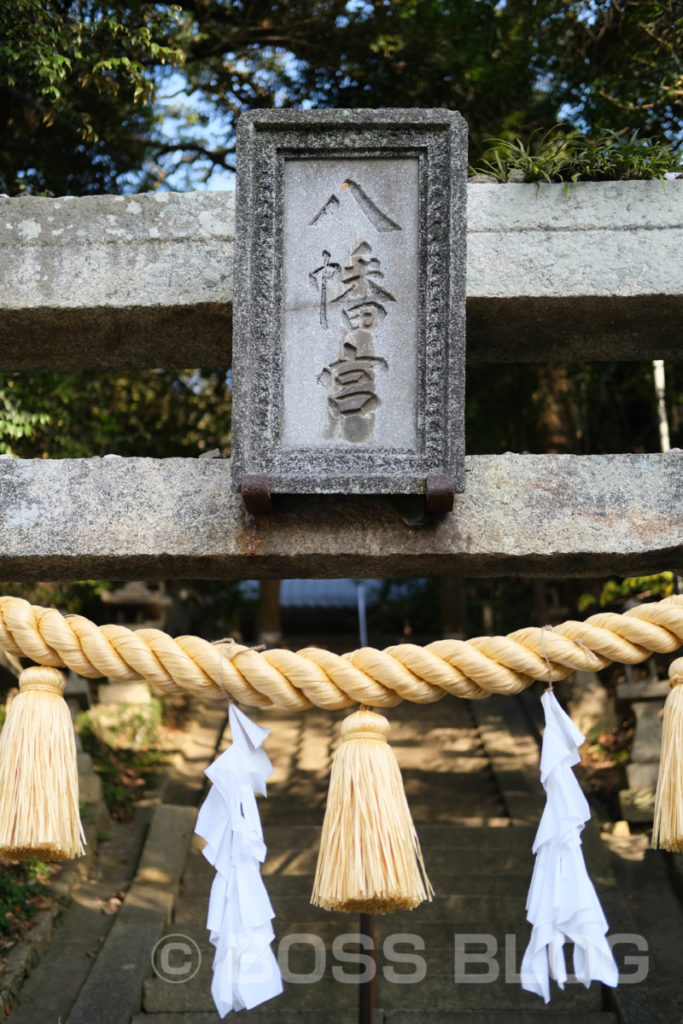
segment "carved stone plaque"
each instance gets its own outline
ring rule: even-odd
[[[234,363],[233,480],[237,489],[245,475],[266,474],[271,492],[410,493],[424,491],[427,476],[447,476],[458,491],[463,485],[466,131],[463,119],[454,111],[386,111],[255,112],[241,117],[238,132],[238,161]]]

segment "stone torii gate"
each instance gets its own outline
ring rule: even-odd
[[[309,577],[443,575],[589,576],[683,570],[682,452],[585,456],[504,454],[467,457],[464,490],[454,496],[453,508],[436,518],[423,516],[419,497],[392,504],[381,495],[280,494],[272,514],[249,514],[231,476],[231,461],[221,458],[0,461],[0,573],[7,579]],[[224,365],[230,361],[234,263],[244,255],[235,247],[233,193],[0,200],[0,371],[103,369]],[[683,183],[631,182],[564,186],[468,185],[467,266],[467,340],[469,361],[495,363],[679,358],[683,291]]]
[[[193,578],[459,575],[596,576],[604,573],[639,574],[670,568],[683,572],[683,455],[674,450],[666,454],[615,454],[596,456],[502,454],[466,457],[466,491],[455,495],[454,509],[437,521],[414,525],[382,496],[294,496],[280,499],[276,516],[250,518],[231,486],[230,459],[101,459],[45,461],[3,460],[0,466],[0,573],[5,578]],[[0,199],[0,368],[2,372],[228,364],[230,357],[234,244],[234,193]],[[679,359],[683,288],[683,181],[588,184],[563,185],[468,185],[467,359],[494,365],[502,361]]]

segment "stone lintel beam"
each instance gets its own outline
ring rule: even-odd
[[[469,359],[482,362],[638,360],[656,358],[681,358],[677,325],[683,314],[683,263],[679,258],[683,243],[683,180],[655,181],[580,183],[565,185],[471,184],[468,190],[468,232],[467,339]]]
[[[677,450],[666,454],[589,456],[533,455],[470,456],[467,460],[465,493],[456,495],[454,512],[439,520],[420,524],[420,498],[309,496],[275,497],[272,516],[254,519],[245,515],[240,497],[231,492],[229,459],[119,459],[0,461],[0,578],[7,580],[107,578],[222,578],[456,575],[475,577],[514,575],[596,577],[683,569],[683,452]]]
[[[230,365],[233,285],[234,193],[207,192],[186,194],[160,193],[123,196],[0,199],[0,371],[43,369],[58,371],[103,368],[146,367],[187,368]]]
[[[230,363],[233,280],[234,193],[228,191],[181,194],[159,193],[130,196],[0,199],[0,371],[160,366],[183,368]],[[679,326],[683,315],[683,181],[589,183],[562,185],[468,185],[467,358],[481,362],[680,358]]]

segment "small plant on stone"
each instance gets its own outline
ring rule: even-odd
[[[549,182],[566,180],[565,176],[572,163],[572,154],[574,150],[576,131],[564,135],[556,128],[542,134],[534,133],[526,144],[520,137],[512,140],[492,139],[479,167],[471,169],[474,175],[500,182]]]
[[[26,929],[31,919],[38,910],[46,908],[50,902],[45,888],[50,875],[50,870],[47,865],[34,858],[31,862],[18,863],[0,862],[0,952],[10,948]]]
[[[91,756],[95,770],[101,778],[104,801],[113,817],[121,821],[130,820],[134,807],[167,761],[168,755],[167,746],[159,731],[161,720],[161,704],[154,700],[150,704],[100,705],[78,716],[76,724],[84,751]]]
[[[683,173],[683,162],[681,156],[671,144],[648,138],[640,138],[637,131],[603,129],[589,136],[565,125],[558,125],[544,133],[536,132],[526,142],[521,139],[493,139],[478,166],[471,168],[471,173],[479,180],[501,182],[561,182],[623,180],[663,180],[666,173]]]
[[[79,716],[77,727],[80,731],[86,730],[93,734],[105,745],[112,748],[132,751],[145,750],[151,746],[158,745],[160,728],[162,720],[162,707],[159,699],[153,699],[146,703],[106,703],[95,705],[91,710],[84,712]]]

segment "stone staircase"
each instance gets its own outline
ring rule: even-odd
[[[412,912],[377,917],[374,922],[377,980],[375,1020],[403,1024],[425,1020],[438,1024],[462,1019],[483,1024],[488,1021],[578,1020],[606,1024],[617,1018],[604,1010],[603,987],[569,984],[564,993],[555,993],[551,1005],[544,1009],[538,998],[523,991],[515,975],[529,934],[523,909],[530,875],[529,849],[534,830],[529,826],[514,827],[502,822],[496,826],[420,825],[419,831],[430,876],[437,893],[435,899]],[[357,966],[341,959],[361,951],[352,937],[360,931],[358,915],[329,914],[309,905],[319,830],[307,825],[267,827],[268,855],[265,880],[276,912],[274,949],[279,950],[281,966],[290,973],[283,996],[248,1014],[253,1024],[272,1024],[297,1019],[318,1020],[333,1009],[335,1020],[356,1022],[358,1001]],[[144,986],[143,1012],[135,1017],[132,1024],[218,1024],[210,992],[212,951],[205,928],[206,908],[213,872],[200,853],[195,838],[189,851],[181,889],[167,933],[189,936],[201,951],[202,965],[196,976],[184,984],[170,985],[158,977],[149,977]],[[316,972],[316,944],[324,951],[324,970]],[[456,949],[463,951],[459,963],[456,959]],[[289,945],[290,935],[299,940]]]
[[[461,1020],[477,1024],[530,1024],[536,1020],[579,1021],[583,1024],[616,1024],[617,1017],[607,1010],[603,986],[568,984],[564,993],[555,990],[549,1007],[521,988],[516,974],[530,931],[525,919],[525,900],[532,868],[531,845],[537,824],[515,823],[508,814],[499,778],[513,779],[519,787],[520,767],[508,762],[505,772],[494,772],[469,703],[452,701],[418,710],[404,706],[391,710],[391,742],[400,764],[436,898],[411,912],[375,917],[373,945],[376,965],[373,1024],[445,1024]],[[319,1021],[331,1014],[338,1024],[358,1021],[359,983],[359,915],[330,914],[309,905],[331,757],[337,735],[334,716],[313,710],[304,716],[276,713],[278,721],[267,745],[276,770],[267,801],[260,802],[268,855],[263,872],[276,915],[274,947],[285,973],[285,993],[249,1013],[249,1024]],[[196,975],[182,984],[172,984],[151,973],[143,985],[142,1011],[134,1016],[131,1024],[218,1024],[210,990],[213,953],[204,924],[213,871],[200,853],[200,840],[192,838],[167,935],[184,936],[196,944],[202,959]],[[540,793],[525,795],[541,809]]]
[[[591,822],[581,836],[589,872],[599,892],[612,935],[621,936],[615,953],[624,973],[618,990],[569,984],[563,993],[554,987],[550,1006],[522,990],[515,976],[530,932],[523,910],[532,866],[531,845],[544,801],[538,778],[537,734],[530,722],[539,708],[527,692],[528,701],[495,697],[477,703],[451,700],[417,708],[405,705],[389,710],[391,741],[401,767],[436,899],[411,912],[374,919],[377,976],[372,1024],[532,1024],[543,1021],[589,1024],[662,1024],[683,1020],[683,984],[680,979],[680,950],[683,946],[683,912],[668,877],[669,861],[660,853],[647,849],[647,835],[605,839]],[[25,983],[10,1019],[22,1024],[218,1024],[210,993],[213,952],[204,925],[213,874],[193,833],[204,768],[228,742],[222,709],[197,708],[184,738],[183,755],[135,826],[115,826],[102,840],[88,879],[80,883],[55,929],[51,947]],[[336,1024],[358,1022],[359,916],[326,914],[309,905],[331,760],[343,711],[333,715],[311,709],[307,714],[259,713],[253,717],[274,727],[266,745],[275,767],[267,799],[260,804],[268,855],[262,871],[276,911],[274,947],[288,973],[285,994],[248,1013],[247,1024],[315,1024],[332,1016]],[[151,967],[156,944],[172,938],[176,945],[175,973],[164,981]],[[125,900],[112,919],[101,912],[106,895],[125,889]],[[636,985],[633,974],[640,963],[648,968]]]

